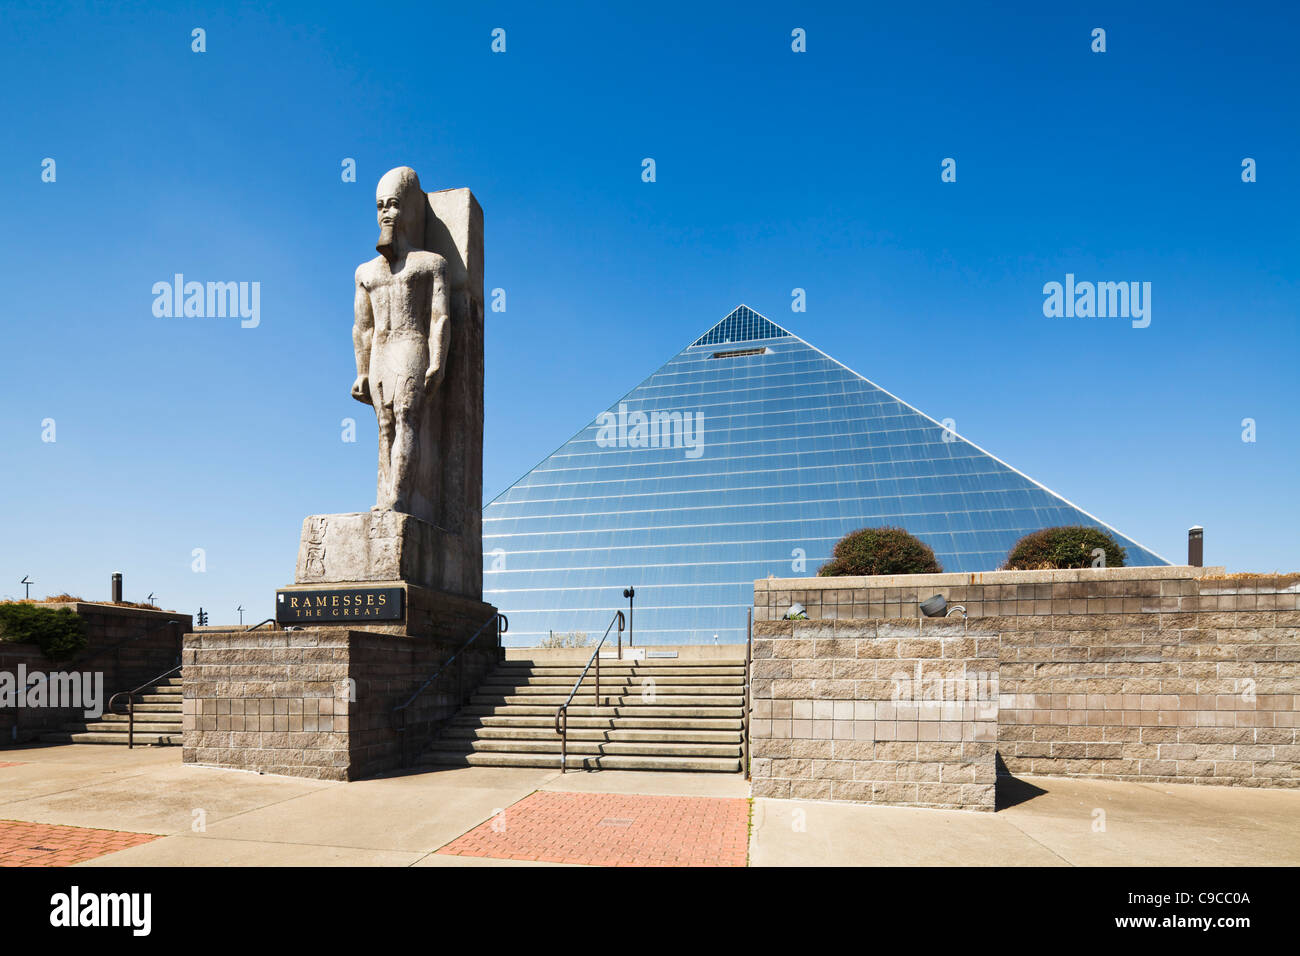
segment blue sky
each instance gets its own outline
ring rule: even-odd
[[[373,185],[390,166],[415,165],[426,189],[471,186],[486,211],[487,287],[506,289],[507,312],[488,314],[484,493],[491,498],[742,301],[1064,496],[1171,560],[1183,559],[1187,526],[1205,525],[1207,563],[1258,571],[1296,570],[1300,224],[1295,5],[1119,4],[928,5],[680,4],[8,4],[0,12],[1,254],[5,391],[0,427],[0,596],[21,595],[24,573],[44,592],[106,596],[111,571],[125,572],[127,596],[190,611],[202,604],[217,622],[269,616],[275,587],[290,584],[304,515],[366,509],[374,501],[374,413],[350,400],[352,269],[374,254]],[[1152,323],[1044,317],[1042,285],[1065,278],[1152,283]],[[261,282],[261,320],[155,318],[151,286],[180,272],[192,279]],[[944,157],[957,159],[957,182],[939,181]],[[1242,158],[1257,160],[1258,182],[1241,182]],[[1090,52],[1092,28],[1106,29],[1107,52]],[[806,289],[807,312],[791,313],[791,289]],[[358,420],[358,442],[341,441],[343,418]],[[192,28],[206,29],[207,52],[191,52]],[[793,28],[807,30],[807,53],[790,50]],[[491,30],[506,29],[506,53],[491,52]],[[341,182],[343,159],[356,159],[358,182]],[[644,157],[656,159],[657,182],[641,182]],[[43,158],[56,160],[56,182],[41,182]],[[1257,441],[1242,442],[1242,419],[1256,420]],[[206,572],[192,571],[193,549],[205,549]],[[43,420],[54,419],[56,442],[42,441]]]

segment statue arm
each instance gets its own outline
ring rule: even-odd
[[[354,305],[354,324],[352,333],[357,369],[357,378],[352,389],[352,396],[363,403],[372,404],[368,379],[374,324],[374,315],[368,292],[361,283],[360,270],[357,271]]]
[[[437,388],[444,376],[450,341],[450,305],[447,287],[445,261],[441,261],[433,273],[431,284],[430,331],[429,338],[429,367],[425,377],[426,388]]]

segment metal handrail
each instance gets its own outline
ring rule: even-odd
[[[752,625],[753,611],[751,607],[747,613],[747,637],[743,687],[744,691],[742,716],[743,720],[742,733],[742,749],[743,771],[746,780],[750,779],[750,745],[751,679],[752,645]]]
[[[581,686],[594,660],[596,665],[595,680],[595,707],[600,707],[600,675],[599,652],[616,622],[618,626],[619,657],[621,661],[622,636],[625,622],[623,613],[620,609],[615,614],[601,639],[597,644],[592,654],[565,702],[557,710],[555,721],[555,730],[562,738],[561,761],[561,773],[567,772],[567,728],[568,708]]]
[[[251,631],[259,628],[266,624],[270,623],[275,624],[276,622],[275,618],[268,618],[254,625],[244,628],[245,631]]]
[[[134,695],[147,688],[153,687],[162,680],[181,670],[184,664],[178,664],[164,673],[160,674],[131,690],[117,693],[110,698],[106,710],[110,713],[114,712],[115,702],[122,696],[127,696],[128,734],[128,749],[133,749],[134,723]]]
[[[486,621],[445,661],[441,663],[435,672],[416,689],[407,700],[393,708],[390,714],[390,721],[394,730],[399,736],[399,765],[404,768],[408,765],[407,755],[406,714],[407,710],[439,677],[480,635],[493,621],[498,622],[495,631],[497,638],[497,658],[500,659],[501,649],[501,635],[508,631],[508,620],[506,616],[498,612]],[[458,672],[458,686],[457,695],[458,707],[463,693],[463,667]]]

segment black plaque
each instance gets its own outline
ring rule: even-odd
[[[401,620],[404,616],[403,599],[405,589],[390,587],[358,587],[325,589],[291,589],[277,591],[276,622],[282,624],[346,623]]]

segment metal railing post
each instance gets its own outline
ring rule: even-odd
[[[555,719],[555,732],[561,736],[561,768],[563,773],[567,768],[567,708],[577,697],[588,673],[594,663],[596,668],[595,703],[596,708],[600,708],[600,651],[606,641],[611,630],[618,624],[620,635],[624,624],[624,614],[620,609],[611,620],[602,637],[597,643],[570,692],[566,701],[557,708]]]
[[[750,715],[751,705],[750,694],[752,650],[752,607],[747,611],[747,632],[746,655],[744,673],[743,721],[742,752],[745,779],[750,779]]]
[[[561,770],[562,774],[567,771],[567,706],[560,709],[560,714],[562,730],[561,734],[562,740]]]
[[[134,702],[133,695],[128,697],[128,749],[133,749],[134,719]]]

